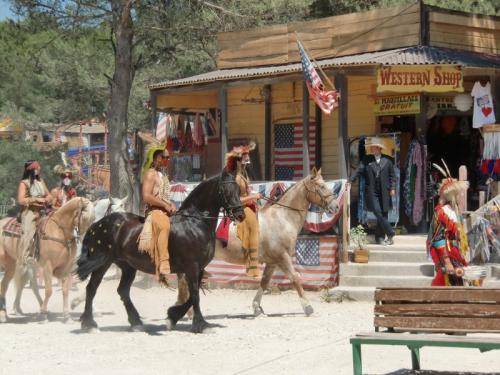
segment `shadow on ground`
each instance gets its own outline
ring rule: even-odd
[[[487,372],[489,373],[481,372],[476,372],[446,371],[442,371],[422,370],[401,369],[396,371],[385,374],[386,375],[500,375],[500,372]]]

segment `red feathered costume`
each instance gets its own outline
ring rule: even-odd
[[[427,247],[435,266],[436,272],[434,280],[432,282],[432,286],[440,286],[463,285],[463,280],[461,276],[463,273],[463,268],[468,265],[464,256],[468,249],[467,239],[462,224],[462,218],[458,212],[458,208],[457,202],[461,193],[467,189],[468,185],[467,181],[458,181],[449,177],[444,179],[440,186],[439,191],[440,198],[439,203],[435,208],[434,215],[427,239]],[[446,271],[446,265],[448,265],[449,272]],[[452,273],[450,266],[452,266],[454,271]]]

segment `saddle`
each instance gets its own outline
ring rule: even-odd
[[[33,245],[30,252],[33,257],[37,260],[39,260],[40,250],[39,244],[41,239],[45,237],[45,229],[49,218],[55,211],[50,211],[46,216],[42,217],[40,221],[37,226],[34,236],[33,241]],[[9,237],[20,238],[22,234],[21,224],[16,217],[14,217],[9,219],[2,229],[3,235]]]

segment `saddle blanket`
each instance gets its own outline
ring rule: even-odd
[[[216,231],[216,239],[220,240],[223,244],[224,247],[227,247],[228,242],[229,238],[229,231],[231,223],[231,221],[228,217],[224,217],[220,222]]]
[[[4,226],[2,229],[3,233],[8,236],[15,237],[20,237],[22,233],[21,226],[19,222],[18,222],[16,218],[11,218]]]

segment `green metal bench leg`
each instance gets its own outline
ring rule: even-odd
[[[362,375],[362,366],[361,349],[361,345],[359,344],[352,344],[353,358],[353,374],[356,375]]]
[[[420,364],[420,356],[419,347],[407,347],[411,350],[412,368],[414,370],[419,370],[421,369]]]

